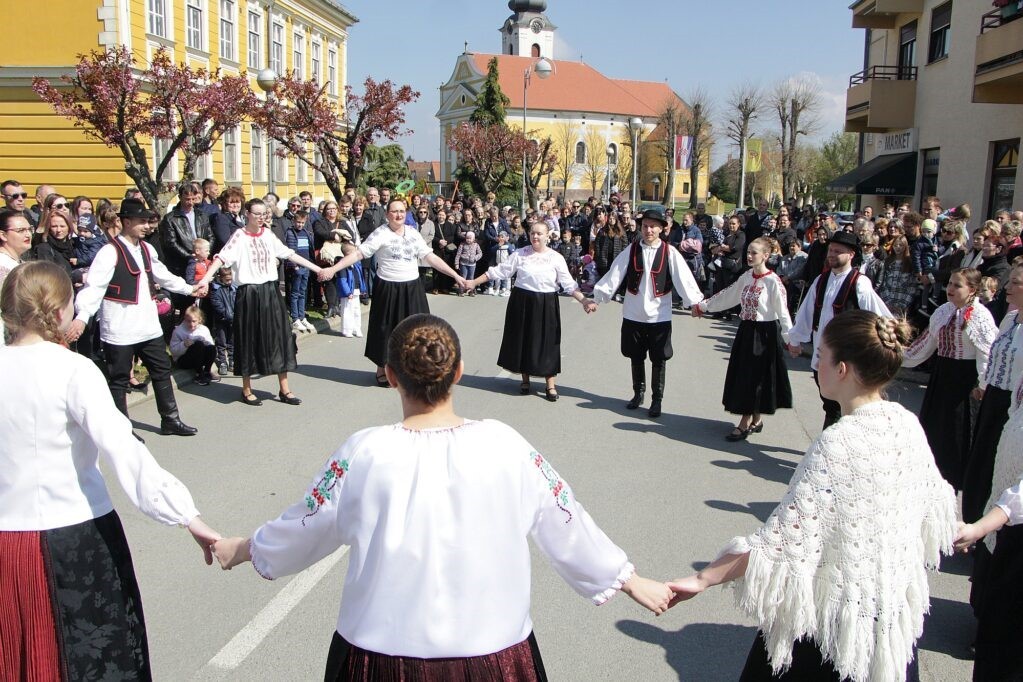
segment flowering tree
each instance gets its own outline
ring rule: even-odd
[[[253,119],[274,140],[280,144],[279,155],[291,154],[320,172],[336,200],[341,198],[345,185],[356,186],[364,169],[366,148],[379,139],[393,140],[412,131],[403,128],[405,121],[404,106],[417,100],[421,94],[407,85],[397,86],[389,80],[378,83],[370,77],[365,78],[363,95],[356,95],[350,86],[346,86],[344,100],[339,106],[326,95],[327,86],[295,78],[293,74],[288,74],[278,80],[273,91],[252,110]]]
[[[225,131],[239,125],[254,98],[244,76],[221,76],[219,71],[195,70],[184,64],[175,65],[162,47],[154,56],[150,68],[138,70],[132,53],[122,46],[108,51],[79,55],[75,75],[61,77],[62,84],[56,85],[44,78],[34,78],[32,88],[41,99],[51,105],[56,113],[69,119],[89,137],[120,150],[125,161],[125,172],[135,183],[150,208],[162,212],[165,206],[163,178],[179,150],[184,156],[183,180],[192,179],[197,158],[208,153]],[[168,143],[162,158],[154,159],[155,169],[150,166],[144,138],[165,138]]]
[[[451,132],[448,139],[448,147],[457,153],[462,168],[480,193],[494,192],[495,194],[510,186],[510,181],[521,168],[523,154],[530,151],[531,144],[521,132],[500,124],[488,125],[464,122]]]
[[[554,140],[549,136],[538,140],[530,139],[525,141],[527,151],[526,156],[526,180],[527,202],[531,207],[536,205],[536,196],[542,179],[550,175],[554,172],[557,162],[557,154],[554,150]]]

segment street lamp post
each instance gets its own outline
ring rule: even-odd
[[[660,201],[659,192],[659,186],[661,182],[659,176],[655,176],[652,178],[652,182],[654,190],[654,198],[653,196],[654,201]]]
[[[546,79],[550,75],[553,70],[553,65],[547,58],[540,58],[524,70],[522,133],[525,138],[527,131],[527,94],[532,72],[542,79]],[[524,219],[527,206],[527,156],[528,150],[524,148],[522,160],[522,187],[521,210]]]
[[[609,143],[606,148],[606,156],[607,160],[606,169],[606,190],[605,194],[609,203],[612,190],[612,157],[615,153],[615,148],[613,144]]]
[[[629,126],[633,134],[632,186],[632,208],[636,209],[638,202],[637,171],[638,155],[638,135],[643,125],[642,120],[638,117],[633,117],[629,122]]]
[[[259,71],[257,75],[257,83],[262,91],[263,90],[268,98],[272,97],[277,81],[277,74],[273,69],[268,67]],[[263,131],[266,137],[267,155],[267,193],[275,192],[273,165],[273,141],[267,133],[269,131]]]

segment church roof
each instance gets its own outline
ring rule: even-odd
[[[666,101],[685,102],[665,83],[617,79],[609,78],[583,62],[556,60],[554,72],[547,78],[531,77],[527,104],[530,109],[600,113],[653,118],[660,114]],[[486,74],[489,61],[496,56],[498,60],[499,83],[503,92],[510,100],[509,108],[522,109],[523,74],[536,58],[523,56],[483,54],[469,54],[477,71]]]

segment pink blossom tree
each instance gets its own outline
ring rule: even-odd
[[[166,204],[164,178],[176,152],[183,154],[182,180],[192,180],[198,158],[210,152],[224,132],[237,126],[253,106],[255,99],[245,76],[223,76],[218,71],[194,70],[186,64],[174,64],[164,49],[157,51],[149,68],[139,70],[133,55],[123,46],[106,51],[80,55],[74,75],[64,76],[58,85],[42,78],[33,79],[33,89],[41,99],[51,105],[56,113],[69,119],[88,136],[120,151],[125,161],[125,172],[134,182],[150,208],[162,212]],[[166,138],[168,144],[162,158],[154,159],[155,169],[149,163],[145,138]]]
[[[417,100],[421,94],[407,85],[397,86],[388,79],[379,83],[369,76],[364,82],[364,94],[355,94],[351,86],[346,86],[343,101],[335,102],[327,93],[327,86],[295,78],[292,73],[279,79],[273,91],[252,110],[252,118],[279,145],[278,154],[294,156],[320,173],[335,199],[340,199],[346,185],[357,186],[365,165],[365,152],[368,146],[382,139],[393,140],[412,131],[405,129],[405,106]]]
[[[471,181],[477,191],[484,194],[490,192],[498,193],[502,190],[511,188],[517,172],[521,171],[523,155],[532,152],[536,155],[533,145],[520,131],[514,130],[503,124],[486,125],[466,121],[453,130],[448,139],[448,147],[457,153],[461,169]]]

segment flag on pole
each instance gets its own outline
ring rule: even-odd
[[[674,142],[674,170],[688,170],[691,165],[692,141],[692,137],[688,136],[676,135]]]
[[[747,141],[746,151],[747,157],[746,171],[754,173],[761,171],[762,167],[762,139],[751,139]]]

